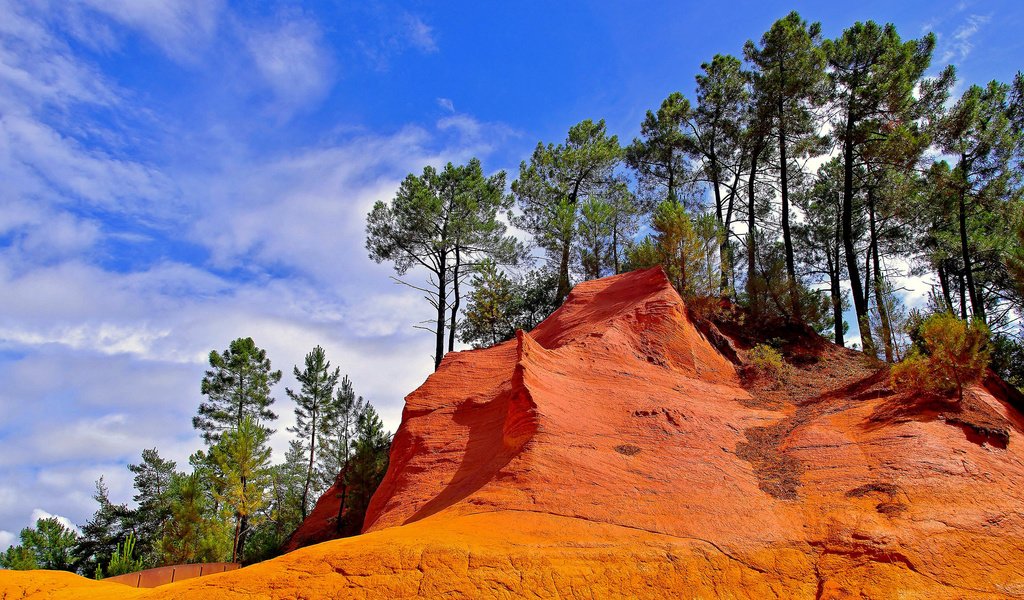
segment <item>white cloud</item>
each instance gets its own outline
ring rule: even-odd
[[[405,26],[405,34],[410,44],[414,47],[426,53],[433,53],[438,51],[438,47],[431,27],[426,24],[421,18],[410,13],[405,13],[402,18]]]
[[[4,552],[11,546],[15,545],[19,541],[17,535],[11,532],[4,530],[0,530],[0,552]]]
[[[307,21],[290,21],[272,31],[252,31],[247,36],[246,45],[258,70],[285,110],[290,111],[300,108],[321,99],[330,87],[332,65],[328,54],[321,46],[321,32],[314,23]]]
[[[121,24],[140,31],[148,37],[170,57],[178,61],[189,62],[196,60],[198,50],[206,45],[218,27],[224,4],[222,0],[78,0],[78,4],[99,13]]]
[[[34,525],[38,520],[43,519],[55,518],[61,524],[80,535],[81,533],[77,526],[64,516],[52,514],[41,509],[37,508],[32,511],[30,518],[30,523]]]
[[[447,98],[440,98],[440,97],[436,100],[439,107],[449,112],[455,113],[455,108],[452,100]]]
[[[939,63],[961,62],[967,58],[973,49],[974,45],[973,39],[983,26],[991,20],[991,16],[985,15],[971,14],[966,20],[952,35],[950,41],[946,43]]]

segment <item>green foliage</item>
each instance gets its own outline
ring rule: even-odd
[[[758,344],[749,351],[747,357],[749,371],[754,378],[767,380],[773,382],[782,382],[788,377],[790,369],[779,350],[769,345],[763,344]]]
[[[170,490],[176,467],[175,462],[161,458],[156,448],[142,450],[142,463],[129,465],[128,469],[134,474],[134,487],[136,491],[133,499],[137,504],[137,508],[127,514],[126,528],[135,532],[137,536],[133,541],[138,547],[136,553],[147,566],[157,566],[162,561],[155,546],[164,524],[171,515],[171,497]]]
[[[4,553],[0,553],[0,568],[12,570],[31,570],[39,568],[35,555],[30,549],[20,545],[11,545]]]
[[[197,416],[193,418],[193,426],[202,433],[203,440],[214,445],[225,431],[237,429],[246,417],[265,422],[275,420],[276,416],[269,408],[275,401],[271,394],[271,387],[280,381],[282,374],[280,370],[274,372],[264,350],[257,347],[253,339],[248,337],[235,339],[222,355],[212,350],[209,356],[210,370],[206,371],[201,387],[201,393],[208,399],[200,404]]]
[[[310,503],[316,500],[309,493],[318,494],[321,478],[316,471],[316,453],[331,430],[334,417],[334,391],[340,376],[340,368],[335,368],[332,373],[323,348],[318,345],[305,358],[305,368],[301,372],[296,365],[293,374],[302,386],[299,394],[287,388],[286,393],[295,403],[296,425],[288,429],[308,446],[308,462],[301,501],[301,514],[303,519],[306,517]]]
[[[188,475],[176,474],[172,479],[169,492],[170,502],[170,515],[163,525],[156,547],[161,558],[160,564],[180,564],[223,561],[229,557],[231,537],[222,520],[212,510],[207,484],[199,470]]]
[[[23,528],[20,533],[20,545],[9,547],[0,557],[0,567],[7,569],[18,570],[38,569],[76,571],[78,565],[73,551],[79,535],[64,525],[55,517],[38,519],[34,527]]]
[[[891,376],[894,386],[911,391],[947,395],[955,392],[962,402],[964,387],[982,378],[991,358],[988,327],[978,321],[965,322],[948,313],[938,313],[919,321],[916,331],[910,332],[915,344],[906,358],[893,367]]]
[[[96,483],[96,490],[93,496],[99,506],[88,522],[80,528],[82,533],[74,549],[75,560],[79,564],[81,572],[85,574],[102,573],[103,566],[107,565],[117,548],[119,541],[125,538],[133,516],[125,504],[114,504],[110,501],[108,489],[102,477]]]
[[[344,535],[354,535],[360,533],[363,528],[367,509],[373,495],[387,471],[391,438],[384,429],[381,420],[372,406],[368,405],[359,417],[353,455],[343,476],[345,500],[345,509],[338,522],[338,531]]]
[[[536,244],[545,251],[550,262],[558,266],[558,277],[555,295],[558,304],[567,296],[570,288],[570,256],[578,231],[579,212],[586,198],[602,194],[607,186],[616,184],[612,171],[621,154],[617,136],[608,136],[604,120],[596,122],[587,119],[571,127],[564,144],[555,145],[538,143],[529,162],[521,162],[519,178],[512,184],[512,191],[522,212],[513,219],[516,225],[533,235]]]
[[[1024,342],[1007,335],[993,335],[990,345],[991,353],[991,368],[1001,377],[1010,384],[1024,391]]]
[[[667,200],[658,205],[652,217],[653,236],[630,249],[627,260],[629,268],[647,268],[657,265],[662,266],[676,290],[684,297],[709,296],[718,292],[717,278],[718,266],[716,253],[719,231],[711,215],[702,215],[693,220],[681,203]]]
[[[235,518],[235,529],[232,553],[232,562],[245,557],[241,554],[250,527],[258,523],[259,512],[267,503],[266,491],[269,475],[270,448],[266,444],[270,433],[250,416],[245,416],[238,428],[224,433],[217,445],[211,448],[211,455],[219,470],[218,500],[231,510]]]
[[[692,290],[692,277],[700,262],[700,243],[694,230],[693,223],[683,205],[678,202],[666,201],[659,204],[653,215],[652,224],[655,233],[655,241],[661,255],[663,267],[679,293],[688,296]]]
[[[690,176],[686,158],[691,142],[682,130],[693,113],[689,102],[680,92],[674,92],[667,97],[656,112],[648,111],[641,126],[641,139],[635,139],[624,151],[625,162],[637,173],[641,191],[651,205],[666,199],[679,199],[679,190],[685,185]]]
[[[135,532],[129,534],[123,545],[119,544],[106,569],[104,575],[106,577],[112,577],[136,572],[143,569],[144,563],[142,557],[134,558],[135,550]]]
[[[288,537],[303,522],[302,505],[308,466],[308,452],[300,440],[291,440],[283,463],[273,466],[270,470],[270,482],[268,492],[269,501],[265,513],[265,518],[256,526],[247,540],[245,554],[248,560],[256,562],[272,558],[280,554],[281,547]],[[318,468],[317,473],[322,479],[323,474]],[[318,480],[318,488],[324,487]]]
[[[555,297],[557,275],[550,271],[529,271],[523,276],[512,279],[492,264],[483,264],[478,269],[472,281],[473,288],[460,331],[460,340],[476,347],[487,347],[512,338],[518,329],[530,331],[557,308]]]
[[[330,487],[345,470],[353,449],[359,421],[368,404],[362,397],[356,395],[351,380],[345,375],[336,393],[332,409],[333,419],[331,425],[331,430],[325,438],[324,450],[321,454],[321,486],[325,488]]]
[[[1017,295],[1016,302],[1019,309],[1024,311],[1024,202],[1018,202],[1012,207],[1013,223],[1011,242],[1007,246],[1005,257],[1006,265],[1012,279],[1014,289]]]

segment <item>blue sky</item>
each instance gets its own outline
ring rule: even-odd
[[[932,30],[939,35],[935,62],[956,64],[962,81],[1009,80],[1021,66],[1024,11],[1016,2],[662,2],[232,3],[213,0],[0,0],[0,381],[0,549],[40,514],[58,514],[82,524],[93,511],[92,484],[103,473],[116,501],[130,499],[130,477],[124,466],[148,446],[182,462],[201,443],[190,427],[207,353],[240,336],[252,336],[287,375],[275,393],[281,418],[274,448],[285,449],[292,408],[284,397],[292,366],[318,342],[382,414],[391,430],[399,424],[403,397],[430,373],[431,339],[410,326],[430,313],[416,293],[389,282],[390,267],[370,262],[363,248],[363,218],[374,200],[390,198],[402,177],[427,165],[479,156],[488,171],[516,169],[538,141],[560,141],[569,126],[584,118],[605,118],[622,140],[636,136],[643,114],[676,89],[692,95],[694,73],[717,52],[735,53],[792,8],[821,23],[830,37],[856,20],[892,21],[906,38]]]

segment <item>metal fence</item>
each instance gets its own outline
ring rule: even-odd
[[[160,567],[108,578],[104,580],[139,588],[151,588],[174,582],[238,569],[241,565],[237,563],[205,563],[201,564],[188,564]]]

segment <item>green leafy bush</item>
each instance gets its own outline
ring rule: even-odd
[[[979,321],[965,322],[948,313],[933,314],[919,322],[911,333],[914,345],[906,358],[893,367],[891,376],[894,386],[906,390],[944,395],[951,395],[954,391],[962,402],[964,386],[981,379],[990,361],[989,332],[986,326]]]
[[[758,344],[751,349],[748,354],[748,366],[752,375],[756,378],[761,378],[778,382],[782,381],[788,376],[789,366],[785,361],[782,355],[778,350],[767,344]]]

